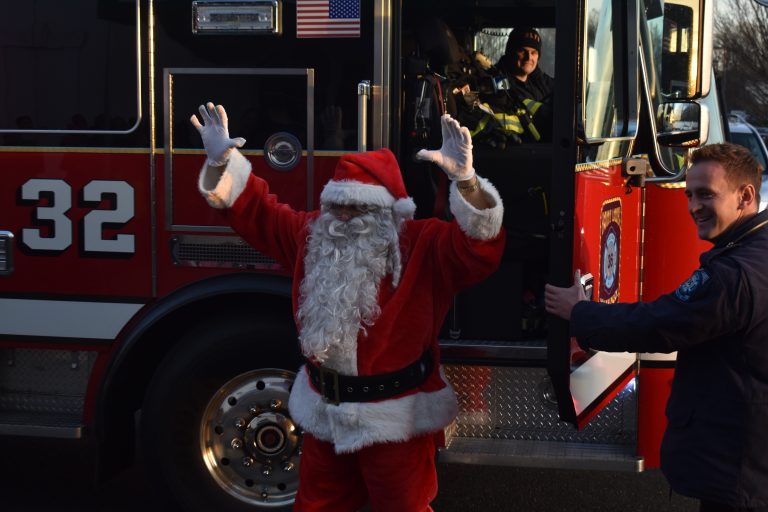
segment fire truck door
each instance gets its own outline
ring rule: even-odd
[[[618,2],[611,0],[587,0],[586,10],[589,14],[585,20],[586,46],[581,56],[581,105],[578,122],[589,145],[582,149],[571,176],[562,178],[572,184],[572,237],[563,237],[562,256],[552,253],[557,268],[563,270],[563,281],[573,281],[571,270],[592,275],[590,299],[605,303],[640,301],[642,210],[644,191],[639,183],[631,179],[637,168],[627,164],[638,126],[638,4],[634,2]],[[582,427],[626,388],[633,386],[637,363],[637,354],[582,351],[574,339],[569,340],[568,328],[564,323],[549,330],[548,367],[558,401],[560,417]],[[571,205],[561,210],[565,216]]]
[[[618,159],[604,164],[586,164],[582,166],[585,170],[577,173],[575,215],[573,269],[581,269],[582,283],[588,299],[606,303],[639,301],[641,214],[642,189],[625,187],[622,175],[622,161]],[[582,350],[572,337],[569,342],[569,388],[576,425],[580,428],[586,424],[628,386],[631,392],[637,367],[637,355],[633,353],[614,353]]]
[[[189,122],[190,115],[197,113],[198,106],[209,101],[225,106],[228,114],[230,135],[247,139],[242,151],[252,164],[255,175],[265,178],[280,201],[300,210],[316,208],[320,190],[332,174],[336,161],[342,153],[358,150],[360,135],[366,131],[369,150],[388,145],[387,113],[390,15],[384,1],[325,2],[297,0],[279,2],[245,2],[255,9],[268,7],[263,26],[208,24],[203,8],[215,9],[219,20],[240,19],[219,2],[193,2],[198,10],[191,13],[196,22],[189,26],[189,16],[182,16],[176,3],[157,3],[157,70],[156,88],[163,93],[164,169],[167,183],[165,217],[169,229],[216,232],[229,230],[221,212],[203,206],[196,189],[197,176],[204,159],[200,138]],[[371,81],[371,100],[365,96],[361,87],[359,102],[358,83]],[[371,113],[366,123],[358,123],[361,106]]]

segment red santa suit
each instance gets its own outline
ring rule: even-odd
[[[306,456],[334,453],[339,455],[368,453],[385,443],[402,443],[416,439],[434,451],[430,435],[450,424],[457,414],[457,403],[454,392],[439,369],[438,334],[456,293],[490,275],[499,264],[504,244],[502,225],[503,206],[497,191],[488,180],[477,178],[492,207],[480,210],[468,203],[452,183],[449,201],[454,220],[450,222],[436,219],[413,220],[415,205],[407,195],[396,160],[388,149],[373,152],[350,154],[341,157],[334,176],[321,193],[321,204],[362,204],[392,209],[396,217],[404,219],[399,238],[403,269],[398,284],[388,274],[381,282],[378,302],[380,313],[374,323],[360,330],[357,339],[335,351],[321,365],[346,375],[371,376],[397,371],[417,361],[426,353],[432,358],[432,371],[420,385],[385,399],[375,401],[330,403],[324,400],[310,380],[305,366],[299,372],[289,400],[290,416],[313,438],[310,448],[305,435],[299,498],[303,510],[343,510],[339,502],[322,507],[311,508],[312,499],[302,501],[303,495],[322,496],[322,492],[305,492],[304,467],[310,463]],[[205,167],[199,178],[199,190],[213,207],[226,208],[230,224],[250,245],[275,259],[293,273],[293,305],[295,314],[300,302],[300,284],[305,274],[305,253],[310,227],[319,212],[299,212],[280,202],[268,190],[267,182],[252,174],[250,164],[239,152],[234,151],[223,174]],[[391,457],[397,457],[401,468],[407,468],[402,454],[390,449]],[[413,481],[414,475],[404,472],[413,487],[431,486]],[[374,506],[374,510],[386,510],[386,505]],[[435,473],[433,467],[420,470]],[[338,491],[326,489],[325,494]]]

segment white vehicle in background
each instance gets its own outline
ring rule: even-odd
[[[746,121],[742,116],[731,114],[729,118],[730,141],[745,147],[752,153],[764,170],[762,179],[760,206],[761,212],[768,204],[768,175],[766,175],[766,169],[768,169],[768,149],[765,144],[757,129]]]
[[[755,127],[758,132],[760,135],[764,143],[768,144],[768,127]]]

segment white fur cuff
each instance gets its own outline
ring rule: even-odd
[[[481,210],[468,203],[458,191],[455,181],[451,185],[449,199],[451,210],[461,228],[469,237],[480,240],[488,240],[496,237],[500,231],[503,219],[503,205],[500,195],[493,185],[487,179],[477,176],[481,188],[492,205],[490,208]]]
[[[206,163],[201,171],[198,182],[198,190],[212,207],[221,209],[231,207],[244,189],[251,171],[251,163],[235,148],[232,152],[223,174],[219,175],[219,171]]]
[[[347,180],[337,181],[332,180],[327,183],[321,193],[320,199],[323,204],[337,203],[338,204],[364,204],[372,206],[385,207],[391,207],[396,200],[384,186],[367,184],[356,181]]]

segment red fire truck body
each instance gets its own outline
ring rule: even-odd
[[[259,0],[175,2],[160,0],[0,1],[5,16],[0,33],[0,323],[0,434],[91,439],[104,475],[128,462],[138,434],[149,470],[190,510],[226,507],[230,510],[289,507],[297,488],[301,437],[287,410],[287,395],[300,359],[290,305],[290,272],[243,243],[229,228],[224,214],[207,206],[197,190],[198,175],[205,158],[198,135],[187,120],[208,100],[227,106],[231,134],[248,139],[243,152],[280,200],[297,209],[313,209],[341,154],[386,146],[396,153],[421,216],[444,215],[440,178],[410,160],[424,125],[415,126],[413,86],[446,84],[437,67],[413,71],[413,63],[425,55],[422,22],[433,16],[446,21],[465,50],[502,54],[509,27],[522,24],[538,27],[545,38],[540,65],[554,75],[552,140],[493,148],[475,140],[476,170],[496,184],[505,202],[508,244],[501,268],[488,281],[458,296],[440,337],[445,371],[459,396],[461,415],[445,433],[443,461],[639,471],[657,465],[674,355],[584,353],[568,338],[567,324],[546,317],[542,305],[543,283],[570,284],[575,268],[590,276],[591,298],[605,302],[651,300],[672,290],[692,272],[705,245],[697,240],[688,217],[681,179],[683,149],[723,139],[715,88],[710,87],[711,7],[701,2],[583,0],[566,5],[552,1],[352,2],[351,28],[316,29],[301,16],[317,2]]]

